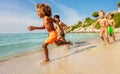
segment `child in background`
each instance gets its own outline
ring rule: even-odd
[[[65,31],[67,27],[67,25],[60,21],[60,16],[59,15],[55,15],[54,18],[55,21],[59,22],[59,26],[56,26],[57,32],[59,33],[59,37],[58,40],[63,40],[61,41],[66,42],[65,37]]]
[[[114,32],[115,23],[113,18],[114,16],[114,14],[110,13],[108,15],[108,31],[109,35],[113,38],[114,42],[116,42]]]
[[[74,44],[70,41],[67,42],[65,38],[66,28],[67,30],[67,25],[60,21],[60,16],[59,15],[55,15],[54,17],[54,21],[59,23],[60,24],[56,24],[56,29],[58,33],[58,41],[63,43],[72,45]],[[66,46],[64,47],[68,49],[70,47]]]
[[[104,33],[105,35],[108,46],[110,43],[109,44],[108,31],[108,23],[106,18],[105,17],[105,12],[101,10],[99,13],[99,18],[96,22],[93,27],[95,27],[98,22],[100,25],[100,37],[102,41],[102,44],[106,43],[105,42],[103,35]]]

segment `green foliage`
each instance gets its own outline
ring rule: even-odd
[[[78,21],[78,25],[81,25],[82,23],[82,21]]]
[[[96,27],[98,29],[100,29],[100,24],[97,24]]]
[[[71,28],[72,31],[78,28],[79,28],[77,24],[76,23],[73,27],[72,25],[72,30]]]
[[[118,2],[118,7],[120,7],[120,2]]]
[[[84,22],[85,22],[85,23],[90,21],[92,19],[89,17],[87,17]]]
[[[71,29],[72,31],[82,26],[82,21],[78,21],[78,23],[76,24],[73,25],[75,26],[71,26]]]
[[[78,21],[78,23],[73,26],[69,26],[68,28],[72,30],[70,31],[73,31],[78,28],[81,27],[86,28],[91,25],[97,21],[97,19],[94,19],[96,20],[89,18],[91,17],[87,17],[84,22],[83,24],[82,21]],[[120,13],[116,13],[117,14],[114,14],[115,25],[115,29],[116,28],[120,27]],[[98,25],[97,23],[96,28],[99,29],[100,27],[99,23]]]
[[[96,21],[94,20],[89,17],[87,17],[84,22],[83,27],[87,27],[94,23]]]
[[[99,16],[98,12],[93,12],[92,16],[96,18]]]
[[[116,13],[118,14],[114,14],[115,25],[115,29],[116,28],[120,27],[120,13]]]
[[[120,26],[120,13],[117,13],[115,14],[114,15],[115,27],[115,28],[119,28]],[[99,23],[98,25],[97,23],[96,28],[99,29],[100,27]],[[96,21],[96,20],[95,19],[95,21]]]

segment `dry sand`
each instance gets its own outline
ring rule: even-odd
[[[120,40],[120,36],[118,33],[117,35],[117,40],[119,40],[115,43],[111,43],[111,45],[109,46],[102,46],[100,43],[100,38],[96,39],[85,42],[78,42],[72,46],[69,46],[69,49],[67,49],[63,46],[56,48],[53,50],[49,50],[50,54],[49,53],[51,61],[45,65],[40,65],[40,61],[42,60],[43,56],[43,52],[38,52],[25,55],[11,59],[7,60],[9,61],[0,62],[0,74],[120,74]]]

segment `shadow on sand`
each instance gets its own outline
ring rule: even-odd
[[[76,48],[80,46],[89,45],[91,43],[83,42],[75,42],[73,45],[69,46],[69,50],[70,49]]]
[[[61,57],[59,57],[55,59],[51,60],[52,61],[58,60],[63,58],[71,56],[78,53],[82,52],[86,50],[92,50],[90,49],[94,48],[98,46],[92,46],[94,45],[90,46],[89,46],[85,48],[77,50],[71,53]],[[74,48],[85,45],[89,45],[91,43],[83,42],[75,42],[75,46],[71,46]],[[71,47],[71,49],[72,49],[72,48]]]

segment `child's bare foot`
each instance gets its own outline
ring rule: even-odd
[[[43,65],[49,62],[51,60],[43,60],[39,63],[42,64],[43,64]]]
[[[110,44],[107,44],[107,46],[110,46]]]
[[[107,42],[107,46],[110,46],[110,42]]]
[[[65,49],[69,49],[69,46],[68,45],[64,45],[64,47]]]
[[[104,45],[105,45],[105,42],[103,40],[101,44]]]

